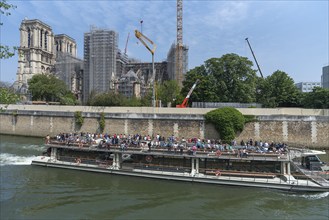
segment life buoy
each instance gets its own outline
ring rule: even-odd
[[[221,173],[218,169],[215,173],[216,176],[221,176]]]
[[[149,155],[145,157],[145,159],[148,163],[152,162],[153,158],[153,157]]]
[[[220,157],[222,154],[220,150],[217,150],[216,152],[216,156]]]
[[[126,160],[131,158],[131,155],[129,154],[123,154],[122,157],[123,160]]]

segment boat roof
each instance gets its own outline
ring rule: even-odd
[[[306,152],[302,152],[302,156],[319,155],[324,155],[327,153],[325,151],[313,150],[309,150]]]

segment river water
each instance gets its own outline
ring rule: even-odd
[[[243,187],[235,187],[150,179],[134,177],[130,177],[70,170],[32,166],[30,164],[34,156],[40,155],[45,149],[42,138],[35,138],[0,135],[0,167],[1,175],[0,198],[0,216],[2,220],[7,219],[247,219],[329,219],[329,193],[292,193],[274,190]]]

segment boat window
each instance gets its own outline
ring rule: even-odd
[[[310,156],[306,157],[306,160],[311,161],[320,161],[318,157],[314,155],[315,156]]]

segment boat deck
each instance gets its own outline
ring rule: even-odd
[[[300,164],[296,163],[294,163],[294,164],[300,172],[304,174],[314,181],[318,183],[323,186],[329,187],[329,181],[326,180],[329,178],[329,172],[328,174],[325,172],[314,171],[306,169]],[[324,174],[321,174],[322,173]],[[327,178],[324,178],[325,177]]]
[[[56,148],[77,150],[82,151],[86,151],[107,152],[111,153],[134,154],[142,155],[163,156],[180,157],[201,158],[206,159],[204,158],[214,159],[218,158],[222,159],[239,160],[246,160],[269,161],[288,161],[288,154],[270,153],[263,153],[251,152],[241,158],[240,154],[236,151],[221,151],[219,155],[216,151],[206,150],[197,150],[194,155],[193,152],[187,149],[181,149],[175,150],[167,148],[161,148],[159,147],[153,148],[149,151],[148,147],[128,147],[123,150],[120,146],[112,145],[107,148],[99,148],[96,146],[86,146],[80,147],[77,145],[65,145],[58,143],[47,144],[48,147],[52,147]]]

